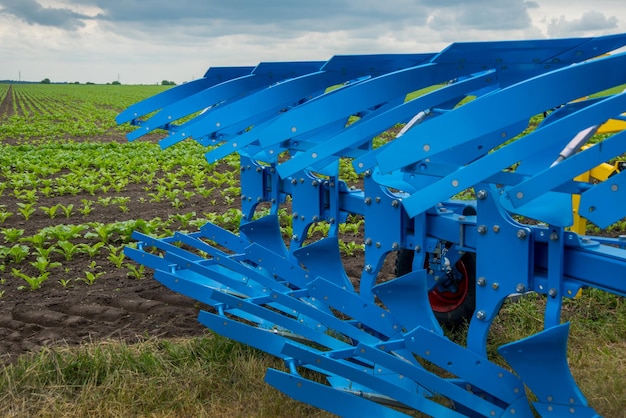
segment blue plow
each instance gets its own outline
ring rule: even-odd
[[[210,68],[202,78],[163,92],[123,111],[116,121],[138,127],[127,136],[131,141],[159,129],[168,133],[159,143],[165,148],[190,138],[205,146],[208,163],[239,154],[242,220],[238,231],[229,231],[208,222],[196,232],[157,238],[135,232],[137,248],[126,248],[126,256],[154,270],[155,280],[212,308],[200,312],[198,320],[213,331],[284,359],[285,371],[269,369],[265,381],[289,396],[341,416],[406,416],[414,411],[437,417],[596,416],[570,373],[566,355],[569,324],[561,322],[562,298],[574,298],[581,288],[591,287],[626,296],[626,239],[578,235],[570,230],[574,211],[602,228],[626,216],[626,174],[618,172],[599,184],[573,180],[577,176],[626,152],[626,134],[618,132],[583,148],[599,126],[626,113],[626,96],[620,87],[626,83],[626,54],[608,53],[626,45],[626,34],[592,38],[472,43],[456,43],[436,54],[336,56],[325,62],[277,62],[248,67]],[[494,362],[487,354],[487,336],[504,300],[529,291],[546,296],[543,331],[497,349],[508,365]],[[349,277],[342,264],[339,229],[352,215],[364,220],[364,263],[360,278]],[[361,178],[362,188],[351,188],[340,174],[340,162],[350,161]],[[461,345],[444,336],[442,328],[468,322],[466,343]],[[379,276],[386,258],[397,257],[397,277],[385,281]],[[281,211],[288,211],[291,231],[287,237]],[[322,223],[328,232],[321,238],[310,231]],[[544,113],[539,124],[529,131],[529,120]],[[309,380],[306,368],[326,379]],[[389,142],[378,139],[383,132],[395,133]],[[454,199],[462,192],[472,194],[472,200]],[[573,195],[580,195],[580,208],[573,207]]]

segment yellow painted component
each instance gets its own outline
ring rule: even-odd
[[[626,129],[626,121],[614,119],[609,119],[608,121],[599,127],[596,133],[598,134],[602,134],[619,132]],[[626,114],[622,114],[622,116],[626,116]]]
[[[583,182],[589,182],[593,179],[601,181],[605,181],[612,175],[619,172],[618,164],[616,163],[613,165],[607,163],[603,163],[574,178],[574,181]],[[579,211],[580,195],[574,194],[572,197],[573,217],[574,221],[569,230],[580,235],[586,235],[586,220],[579,215]],[[586,145],[580,148],[583,150],[594,145]]]
[[[569,230],[578,234],[579,235],[586,235],[586,220],[582,217],[579,214],[580,195],[574,193],[572,196],[573,220],[574,220],[573,224],[569,229]],[[590,182],[590,172],[586,172],[574,178],[575,181],[586,182]]]

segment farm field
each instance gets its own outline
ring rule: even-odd
[[[134,343],[183,337],[189,340],[210,334],[196,319],[199,307],[197,303],[170,291],[151,278],[151,273],[123,257],[122,247],[133,244],[130,235],[134,229],[154,236],[168,236],[175,230],[192,231],[208,221],[233,230],[239,222],[239,163],[235,156],[212,166],[205,161],[203,148],[189,140],[162,151],[157,142],[164,133],[153,133],[146,139],[128,143],[124,134],[131,128],[116,126],[114,117],[130,104],[168,88],[157,86],[47,85],[0,85],[0,360],[3,365],[15,365],[26,355],[58,347],[81,347],[87,344],[115,341]],[[573,371],[591,405],[606,416],[626,416],[626,382],[626,308],[623,299],[592,290],[577,300],[565,301],[563,317],[572,321],[571,360]],[[493,347],[540,329],[542,300],[533,298],[506,306],[494,327]],[[362,266],[359,227],[342,229],[345,268],[350,277],[358,277]],[[609,231],[594,231],[613,235],[621,233],[616,225]],[[310,408],[290,416],[312,416]],[[242,416],[243,411],[231,412],[220,416]],[[392,274],[389,265],[384,274]]]
[[[123,257],[122,247],[129,242],[131,230],[140,229],[164,235],[174,229],[189,229],[207,220],[202,212],[222,213],[226,210],[218,207],[236,196],[236,189],[222,195],[207,173],[209,169],[198,149],[190,143],[162,153],[157,144],[148,141],[128,143],[114,119],[115,115],[128,105],[163,89],[157,86],[25,85],[1,85],[0,90],[0,229],[0,357],[3,363],[13,362],[19,354],[60,342],[73,345],[87,341],[114,338],[133,341],[151,336],[196,336],[206,330],[196,322],[197,308],[186,299],[168,291],[151,279],[145,280],[147,273]]]

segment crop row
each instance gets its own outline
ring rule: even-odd
[[[119,129],[115,123],[115,116],[129,105],[145,97],[162,91],[164,87],[156,86],[65,85],[17,84],[11,86],[11,113],[0,115],[4,120],[0,127],[0,139],[26,140],[32,138],[63,138],[68,135],[84,137],[93,136]],[[0,85],[0,97],[4,97],[9,89],[7,85]]]

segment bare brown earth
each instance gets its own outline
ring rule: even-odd
[[[150,338],[197,336],[209,331],[195,319],[202,306],[195,301],[171,291],[152,278],[152,272],[147,270],[141,280],[128,275],[132,271],[125,266],[118,268],[107,258],[109,251],[102,247],[96,256],[79,254],[67,262],[62,254],[52,253],[51,261],[62,262],[62,267],[53,268],[49,277],[38,290],[20,289],[27,283],[11,275],[12,268],[35,274],[37,270],[29,264],[36,258],[33,254],[19,264],[7,259],[1,260],[5,265],[4,271],[0,271],[0,365],[14,362],[24,353],[35,352],[46,346],[75,345],[113,339],[132,343]],[[112,223],[132,219],[153,219],[157,216],[167,221],[168,215],[175,212],[168,201],[150,202],[141,185],[129,184],[122,193],[131,199],[128,212],[122,213],[117,205],[95,205],[92,213],[85,217],[76,211],[68,219],[61,213],[52,219],[42,211],[37,210],[26,223],[19,213],[16,199],[7,189],[0,199],[0,204],[14,214],[0,227],[25,229],[24,236],[31,236],[47,226],[61,224],[82,224],[88,222]],[[205,199],[198,195],[185,202],[182,212],[196,211],[199,215],[205,212],[224,213],[233,206],[218,199],[215,205],[209,205]],[[38,199],[37,206],[70,205],[80,208],[82,199],[95,199],[87,193],[47,198],[43,196]],[[358,277],[363,262],[359,256],[344,260],[349,277]],[[83,138],[87,140],[105,143],[110,141],[127,142],[122,133],[110,132],[98,138]],[[91,285],[76,278],[85,277],[85,271],[103,274]],[[173,231],[182,227],[175,221],[169,228]],[[98,197],[116,196],[114,191]],[[4,140],[4,144],[13,144],[13,140]],[[348,237],[358,242],[359,237]],[[126,258],[124,264],[133,262]]]
[[[46,346],[61,344],[74,345],[106,339],[118,339],[130,342],[152,337],[171,337],[199,335],[207,330],[195,320],[199,309],[194,301],[169,291],[154,280],[149,272],[141,279],[127,276],[130,270],[126,267],[118,268],[106,258],[110,252],[102,247],[96,256],[92,257],[81,253],[68,262],[59,254],[52,254],[51,260],[62,262],[62,267],[55,268],[39,290],[18,289],[27,283],[18,280],[10,274],[12,268],[33,272],[29,263],[34,256],[18,264],[5,260],[6,268],[0,275],[4,280],[0,287],[2,294],[0,301],[0,362],[5,363],[15,361],[19,355]],[[124,193],[133,203],[127,213],[121,213],[116,205],[105,207],[97,205],[87,219],[77,212],[68,219],[63,215],[58,215],[53,219],[39,210],[26,222],[12,221],[20,218],[15,214],[1,226],[26,229],[24,236],[32,235],[42,228],[60,223],[77,224],[93,221],[107,223],[132,219],[151,219],[158,216],[166,219],[172,208],[167,202],[138,204],[136,200],[140,196],[145,196],[145,192],[138,187],[129,187]],[[80,206],[80,199],[88,196],[77,195],[38,199],[38,205],[50,206],[58,204]],[[9,212],[17,213],[16,199],[6,192],[1,199]],[[76,279],[85,276],[85,271],[103,274],[91,285]],[[97,139],[104,141],[116,140],[124,141],[123,135],[117,134]],[[197,200],[187,203],[189,210],[202,204]],[[60,283],[64,280],[69,280],[66,288]],[[223,210],[217,207],[210,210]]]

